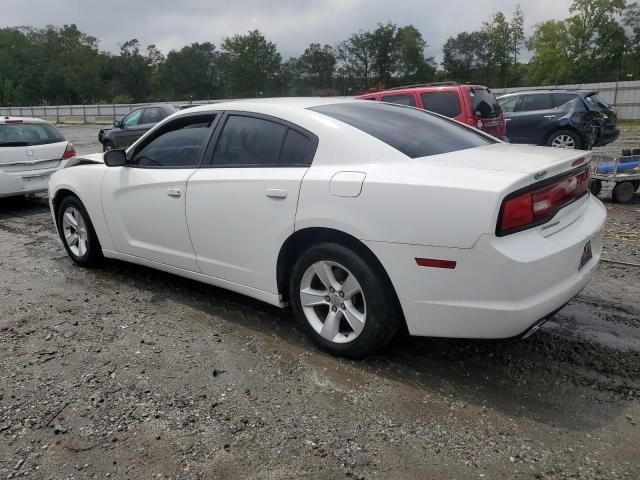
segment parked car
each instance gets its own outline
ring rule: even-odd
[[[106,151],[116,148],[124,148],[128,147],[156,124],[178,110],[174,106],[165,104],[159,104],[138,108],[133,110],[120,120],[113,121],[113,127],[109,129],[101,129],[98,134],[98,139],[103,146],[103,150]]]
[[[616,140],[620,132],[616,125],[617,116],[614,110],[593,90],[568,90],[552,89],[515,92],[501,96],[498,99],[507,123],[507,135],[511,143],[523,143],[573,149],[586,149],[590,146],[605,145]]]
[[[127,150],[115,150],[75,160],[74,165],[56,173],[50,181],[50,202],[55,224],[68,256],[80,265],[92,265],[104,256],[141,264],[232,290],[280,307],[290,304],[302,327],[320,347],[335,354],[359,358],[385,345],[404,321],[410,334],[441,337],[504,338],[527,334],[584,288],[600,256],[606,209],[589,191],[589,153],[507,144],[460,123],[415,108],[350,99],[304,98],[236,101],[187,109],[160,123]]]
[[[374,100],[410,106],[428,110],[445,116],[479,129],[500,139],[505,139],[506,131],[504,119],[495,95],[487,87],[479,85],[462,85],[455,82],[439,82],[399,87],[358,96],[357,99]]]
[[[75,156],[75,149],[51,123],[37,118],[0,117],[0,197],[16,196],[46,191],[50,175],[65,164],[67,160]]]

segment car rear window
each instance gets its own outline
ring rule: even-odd
[[[499,117],[501,113],[501,109],[495,96],[490,90],[484,89],[473,89],[468,92],[471,99],[473,111],[476,118],[486,119]]]
[[[8,123],[0,124],[0,146],[23,146],[40,145],[63,142],[64,138],[54,126],[46,123]]]
[[[610,107],[600,96],[596,94],[593,94],[586,97],[585,96],[585,100],[589,106],[590,107],[592,107],[596,109],[609,109]]]
[[[457,116],[461,113],[461,108],[459,96],[457,92],[447,91],[437,92],[425,92],[420,95],[425,109],[452,118]]]
[[[357,128],[382,141],[411,158],[416,158],[445,153],[487,145],[495,142],[482,135],[448,120],[436,116],[425,111],[391,104],[367,102],[357,102],[332,104],[309,108],[311,110],[328,116]]]

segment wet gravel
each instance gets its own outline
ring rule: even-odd
[[[603,262],[585,291],[526,341],[480,342],[398,337],[384,354],[358,362],[336,359],[317,351],[297,328],[290,314],[235,294],[142,267],[109,260],[96,269],[81,269],[68,260],[52,227],[45,199],[0,200],[0,478],[209,478],[240,479],[339,478],[632,479],[640,478],[640,267]],[[604,257],[639,264],[640,200],[630,205],[615,205],[604,199],[609,210]]]

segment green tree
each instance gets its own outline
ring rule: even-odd
[[[267,95],[277,90],[281,86],[279,77],[282,59],[274,43],[268,41],[257,29],[244,35],[235,35],[224,39],[221,48],[220,65],[227,90],[225,93],[230,96],[256,96]]]
[[[369,34],[372,61],[372,67],[378,82],[388,85],[389,84],[396,69],[397,56],[396,51],[397,37],[396,39],[397,28],[395,24],[389,22],[386,24],[379,24],[375,30]]]
[[[306,48],[304,52],[297,61],[297,75],[293,79],[294,81],[299,79],[313,89],[331,89],[337,61],[334,49],[329,45],[322,46],[317,43],[312,43]],[[290,64],[289,68],[291,72],[296,71]]]
[[[431,81],[435,75],[435,63],[433,58],[425,58],[424,53],[428,43],[423,39],[422,34],[412,25],[408,25],[397,29],[396,33],[395,50],[394,54],[395,58],[395,73],[400,82],[404,84]]]
[[[533,52],[529,65],[528,83],[541,85],[560,84],[569,82],[572,78],[573,61],[570,46],[570,33],[566,22],[559,20],[548,20],[537,25],[533,34],[527,42],[527,48]]]
[[[351,35],[348,39],[340,43],[336,48],[339,73],[344,77],[349,84],[355,86],[360,89],[369,87],[373,78],[374,66],[374,52],[372,36],[370,32],[361,31]]]
[[[512,54],[512,64],[515,65],[518,63],[518,58],[520,54],[520,49],[525,43],[524,25],[525,19],[520,4],[517,4],[509,25],[510,33],[510,46]]]
[[[158,70],[159,83],[162,97],[180,100],[212,98],[216,92],[217,68],[218,53],[212,43],[207,42],[203,43],[194,43],[177,51],[173,50],[167,55],[166,60],[159,65]]]
[[[443,48],[443,67],[448,78],[454,80],[461,82],[488,83],[488,71],[490,67],[489,34],[485,31],[478,31],[474,32],[463,32],[453,37],[448,38]]]
[[[489,22],[485,22],[483,26],[483,30],[486,34],[489,41],[489,51],[492,64],[497,67],[499,74],[498,81],[506,87],[509,68],[513,63],[513,44],[510,25],[503,12],[496,12]]]

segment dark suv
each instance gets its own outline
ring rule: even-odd
[[[117,148],[125,148],[130,146],[139,138],[156,124],[178,110],[171,105],[165,104],[160,104],[156,105],[151,105],[133,110],[120,120],[113,121],[113,127],[109,129],[101,129],[98,134],[98,139],[103,145],[103,150],[106,151]]]
[[[456,120],[481,130],[495,137],[503,139],[505,135],[505,121],[495,96],[492,91],[485,86],[479,85],[464,85],[454,82],[439,82],[405,86],[361,95],[355,98],[367,100],[374,100],[410,106],[431,111]]]
[[[586,149],[592,146],[605,145],[616,140],[619,135],[619,130],[616,126],[616,113],[595,91],[585,90],[554,90],[538,90],[514,92],[499,97],[498,99],[507,123],[507,136],[512,143],[524,143],[574,149]]]

